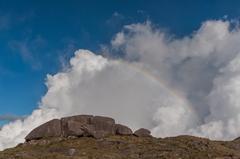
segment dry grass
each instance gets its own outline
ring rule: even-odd
[[[215,141],[211,141],[207,139],[190,136],[181,136],[162,139],[152,138],[151,137],[145,138],[140,138],[133,136],[111,136],[106,138],[97,140],[93,138],[84,137],[75,139],[48,139],[40,140],[36,142],[30,144],[28,143],[22,144],[14,148],[6,150],[0,153],[0,159],[140,159],[138,158],[147,159],[157,159],[161,158],[172,159],[178,158],[179,159],[202,159],[222,157],[231,158],[240,158],[239,148],[240,146],[240,141],[225,142]]]

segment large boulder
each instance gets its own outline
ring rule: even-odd
[[[85,134],[86,130],[89,126],[92,118],[94,117],[90,115],[78,115],[76,116],[66,117],[61,119],[62,132],[62,136],[66,137],[71,136],[83,136]]]
[[[93,126],[93,130],[91,135],[96,138],[100,138],[104,137],[108,135],[114,135],[115,133],[115,120],[111,118],[107,117],[99,116],[94,116],[91,120],[90,124]]]
[[[135,136],[140,137],[150,137],[151,135],[151,133],[148,129],[142,128],[139,129],[134,132],[134,134]]]
[[[47,122],[41,125],[30,132],[25,138],[26,141],[35,140],[48,137],[60,137],[61,135],[61,121],[58,119],[54,119],[52,120]]]
[[[107,135],[111,135],[115,134],[115,123],[114,119],[107,117],[100,116],[82,115],[77,115],[79,116],[75,116],[63,118],[61,119],[62,127],[62,136],[66,137],[71,136],[91,136],[97,138],[101,138],[106,136]]]
[[[72,121],[71,120],[66,123],[67,126],[62,129],[62,136],[66,137],[71,136],[79,136],[77,137],[83,136],[84,132],[82,129],[83,125],[84,124],[78,123],[80,122]]]
[[[117,135],[132,135],[133,134],[132,130],[128,127],[124,125],[118,124],[115,125],[115,130]]]

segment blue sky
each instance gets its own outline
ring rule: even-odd
[[[107,44],[116,33],[119,32],[124,25],[134,23],[150,20],[153,24],[166,30],[170,33],[178,37],[191,34],[194,30],[198,29],[202,22],[211,19],[220,19],[227,16],[230,19],[239,19],[240,11],[240,1],[206,0],[193,1],[191,0],[158,0],[153,1],[149,0],[136,0],[129,1],[125,0],[103,1],[94,1],[90,0],[86,1],[73,0],[59,1],[56,0],[50,1],[43,0],[35,1],[0,0],[0,115],[12,114],[22,116],[30,113],[37,105],[46,90],[44,83],[45,79],[47,73],[53,74],[61,70],[63,66],[73,54],[74,50],[82,48],[98,52],[101,44]]]

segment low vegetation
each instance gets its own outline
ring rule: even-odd
[[[162,159],[205,159],[209,158],[222,159],[240,159],[240,154],[239,150],[240,146],[240,140],[238,139],[231,141],[212,141],[208,139],[189,136],[183,136],[164,138],[145,137],[127,136],[121,136],[115,135],[100,139],[96,139],[91,137],[71,138],[47,138],[28,142],[7,150],[0,152],[0,159]]]

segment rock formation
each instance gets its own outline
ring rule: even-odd
[[[100,116],[84,115],[78,115],[76,116],[66,117],[59,119],[54,119],[43,124],[33,130],[25,137],[26,141],[35,140],[42,139],[40,138],[57,137],[80,137],[84,136],[88,137],[101,138],[111,135],[133,135],[133,133],[131,129],[124,125],[119,124],[115,124],[115,120],[111,118],[107,117]],[[135,136],[142,137],[147,137],[151,136],[149,130],[143,128],[138,130],[134,133]]]
[[[116,132],[115,130],[116,134],[117,135],[132,135],[133,133],[131,129],[126,126],[120,124],[116,124],[115,127]]]
[[[96,159],[157,159],[162,158],[177,159],[181,158],[186,159],[194,158],[199,159],[240,159],[240,155],[239,151],[240,145],[240,137],[232,141],[214,141],[204,138],[183,135],[183,136],[160,138],[150,137],[151,133],[148,129],[140,128],[133,133],[131,129],[124,125],[116,124],[114,119],[108,117],[87,115],[79,115],[77,116],[67,117],[59,119],[54,119],[43,124],[33,130],[26,137],[27,142],[20,144],[15,148],[3,150],[0,154],[0,159],[56,159],[81,159],[79,158],[85,159],[89,158]]]
[[[53,119],[53,120],[47,122],[41,125],[35,129],[29,134],[25,137],[26,141],[34,139],[38,139],[50,137],[60,137],[61,135],[61,121],[57,119]]]
[[[134,134],[135,136],[140,137],[147,137],[151,136],[151,132],[149,130],[142,128],[139,129],[134,132]]]

